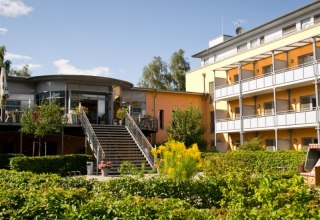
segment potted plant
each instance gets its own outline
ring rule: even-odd
[[[103,159],[98,165],[98,167],[101,171],[102,172],[102,176],[107,176],[109,172],[109,171],[112,167],[112,162],[110,161],[105,162]]]
[[[119,124],[122,125],[123,120],[125,117],[127,110],[127,108],[126,107],[123,107],[119,108],[116,114],[116,115],[119,120]]]

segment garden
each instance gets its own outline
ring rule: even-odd
[[[0,219],[320,219],[320,191],[305,184],[303,179],[297,172],[297,167],[305,158],[305,152],[284,151],[270,152],[261,150],[255,151],[246,150],[224,153],[201,153],[195,144],[187,149],[183,143],[171,141],[155,149],[153,153],[156,157],[156,165],[159,175],[152,178],[142,178],[142,174],[136,175],[125,175],[102,182],[94,179],[87,180],[82,177],[67,177],[63,174],[76,163],[85,164],[86,155],[78,155],[59,157],[30,157],[16,156],[0,157],[1,168],[0,173]],[[47,170],[35,170],[33,165],[35,160],[41,161],[51,160],[53,172],[42,163],[42,168]],[[56,159],[62,163],[66,162],[70,168],[58,169]],[[278,169],[279,165],[287,169]],[[10,160],[10,171],[7,164]]]

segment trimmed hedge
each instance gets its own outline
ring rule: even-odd
[[[241,171],[264,173],[273,174],[279,174],[291,176],[297,173],[298,169],[298,165],[304,161],[306,157],[306,152],[288,151],[277,151],[273,152],[269,151],[231,151],[233,152],[221,153],[208,153],[204,155],[206,161],[203,170],[207,176],[214,176],[230,172],[231,173],[235,173]],[[284,167],[284,173],[283,171],[280,167]]]
[[[10,159],[14,157],[23,157],[26,155],[20,154],[0,154],[0,169],[10,169]]]
[[[42,173],[53,173],[62,175],[66,175],[70,171],[79,171],[83,174],[86,174],[86,163],[89,159],[89,155],[79,154],[73,155],[54,156],[32,157],[15,157],[10,159],[10,165],[11,169],[18,171],[28,171],[39,174]]]

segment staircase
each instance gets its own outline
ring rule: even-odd
[[[109,173],[115,175],[119,174],[120,165],[127,160],[140,168],[142,163],[146,164],[145,169],[147,171],[151,170],[154,163],[154,159],[151,152],[152,147],[135,122],[130,115],[126,112],[125,121],[125,126],[107,125],[91,125],[84,111],[81,111],[79,117],[80,122],[85,134],[87,140],[97,161],[97,168],[101,160],[112,162],[112,167]]]
[[[105,154],[104,161],[112,161],[112,167],[109,174],[114,175],[119,174],[120,165],[125,161],[129,161],[135,165],[140,169],[143,162],[146,166],[146,172],[152,169],[150,165],[137,145],[135,141],[132,137],[124,125],[92,125],[95,134],[98,139],[103,150]]]

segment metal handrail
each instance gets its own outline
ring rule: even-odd
[[[80,111],[79,119],[82,127],[85,132],[86,137],[89,143],[94,155],[97,160],[97,169],[98,167],[99,162],[105,158],[105,153],[102,148],[98,139],[95,134],[93,129],[84,111]]]
[[[133,137],[139,148],[144,155],[151,167],[154,167],[154,158],[151,152],[152,146],[148,140],[144,135],[134,120],[127,111],[126,113],[125,118],[125,125],[127,129],[131,135]]]

